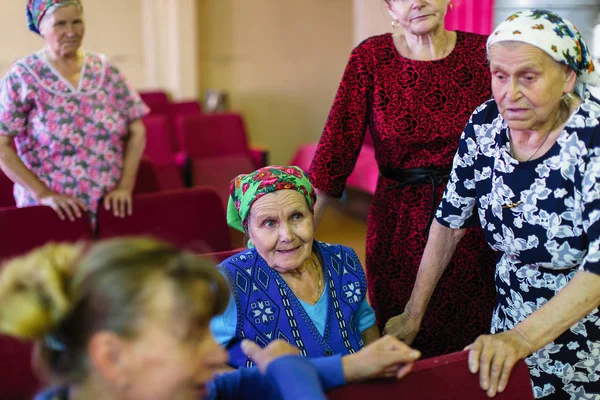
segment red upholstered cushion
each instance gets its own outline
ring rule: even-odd
[[[13,182],[0,170],[0,207],[13,207],[16,205],[13,194]]]
[[[142,100],[151,110],[151,114],[168,114],[170,109],[170,101],[166,92],[162,91],[143,91],[139,93]]]
[[[209,114],[193,116],[188,115],[177,117],[175,125],[176,127],[177,137],[180,144],[180,149],[186,152],[189,157],[193,159],[219,157],[225,155],[247,155],[249,150],[245,126],[241,115],[232,113],[225,113],[221,114]]]
[[[334,390],[327,395],[330,400],[366,399],[392,399],[415,400],[439,399],[452,400],[489,400],[485,392],[480,388],[477,375],[471,374],[468,369],[468,352],[459,352],[416,362],[412,372],[401,380],[382,380],[353,384]],[[520,361],[513,369],[509,383],[504,392],[496,395],[495,399],[502,400],[530,400],[534,398],[528,368],[524,361]]]
[[[209,157],[192,160],[192,180],[193,186],[211,187],[217,192],[222,202],[224,209],[226,209],[229,196],[229,187],[231,180],[241,173],[252,173],[255,169],[253,161],[248,155],[240,154],[242,155],[224,155],[220,157]]]
[[[137,194],[152,193],[160,191],[161,187],[160,186],[153,162],[146,158],[142,158],[137,172],[136,181],[133,193],[135,195]]]
[[[34,207],[0,209],[0,261],[25,253],[50,241],[61,242],[74,242],[80,239],[84,240],[91,239],[93,235],[88,217],[77,218],[74,222],[68,221],[62,221],[50,207],[42,206],[32,206]]]
[[[183,248],[199,253],[206,253],[214,251],[223,251],[231,248],[231,241],[229,229],[226,223],[225,212],[218,196],[211,188],[191,188],[134,196],[133,215],[125,218],[116,217],[109,211],[100,208],[98,218],[98,235],[100,239],[118,236],[139,235],[150,235],[173,243]]]
[[[172,165],[175,161],[175,141],[169,116],[160,114],[151,114],[143,118],[143,122],[146,129],[146,146],[144,150],[144,155],[157,165]]]
[[[22,342],[9,337],[0,335],[0,399],[7,400],[29,400],[41,386],[40,382],[36,378],[31,367],[32,344],[27,342]]]
[[[202,114],[201,104],[197,101],[180,101],[171,103],[170,108],[170,112],[172,116],[185,115],[198,115]]]

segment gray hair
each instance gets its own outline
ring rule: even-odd
[[[39,25],[39,31],[42,32],[46,29],[47,22],[50,19],[46,18],[50,16],[57,10],[61,8],[71,6],[73,5],[78,7],[80,13],[83,14],[83,6],[80,0],[65,0],[55,4],[49,7],[42,18]]]

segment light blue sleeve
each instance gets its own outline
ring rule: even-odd
[[[358,324],[359,332],[363,332],[374,325],[375,325],[376,319],[374,311],[368,303],[366,298],[365,298],[359,308],[358,313],[358,319],[359,323]]]
[[[223,346],[227,346],[235,336],[237,325],[237,309],[235,299],[231,294],[229,303],[224,313],[213,318],[210,323],[210,329],[216,341]]]

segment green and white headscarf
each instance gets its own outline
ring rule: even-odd
[[[580,97],[584,99],[584,93],[587,85],[598,86],[600,82],[600,77],[596,71],[591,54],[580,33],[571,22],[548,10],[532,9],[519,11],[510,16],[497,27],[489,37],[487,43],[487,50],[494,44],[505,41],[516,41],[526,43],[537,47],[545,52],[557,62],[568,65],[576,72],[577,76],[575,91]]]
[[[316,194],[312,185],[305,173],[299,167],[293,166],[269,166],[260,169],[250,174],[242,174],[233,179],[230,184],[230,195],[227,210],[227,221],[229,226],[245,233],[247,229],[247,219],[251,208],[255,201],[267,194],[282,190],[295,190],[301,193],[305,198],[311,212],[314,212],[314,205],[316,201]]]

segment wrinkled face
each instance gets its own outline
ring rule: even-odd
[[[250,213],[248,231],[250,237],[259,254],[264,258],[269,266],[281,273],[290,272],[300,267],[311,256],[314,236],[313,215],[308,207],[305,197],[300,193],[294,190],[280,190],[266,195],[257,200],[253,205]]]
[[[542,132],[551,129],[555,122],[559,111],[563,94],[572,92],[576,76],[573,70],[553,60],[548,54],[534,46],[524,43],[512,42],[508,44],[499,43],[492,45],[489,50],[490,64],[492,76],[492,92],[500,112],[511,130],[534,130]]]
[[[445,14],[450,0],[388,0],[388,8],[392,17],[399,22],[401,27],[409,33],[417,35],[425,35],[433,32],[443,26]]]
[[[132,341],[127,351],[129,352],[127,398],[135,400],[151,399],[156,400],[189,400],[204,399],[207,395],[207,384],[213,377],[217,369],[222,367],[228,361],[228,354],[214,339],[209,328],[208,321],[191,321],[179,311],[180,307],[174,300],[174,288],[163,285],[153,297],[149,319],[142,321],[139,334]],[[197,298],[210,300],[211,294],[208,284],[200,282],[201,286]]]
[[[42,19],[40,26],[40,31],[48,47],[58,55],[62,57],[76,54],[81,45],[85,29],[81,8],[75,5],[57,8],[52,14],[46,14]]]

